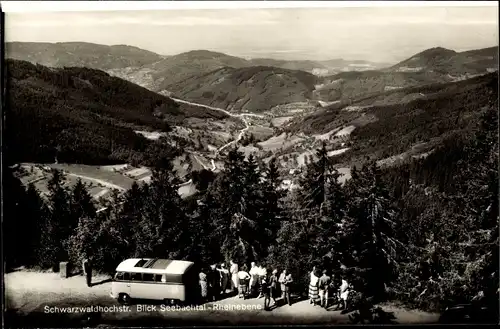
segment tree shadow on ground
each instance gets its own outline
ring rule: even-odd
[[[393,312],[388,312],[384,310],[380,307],[373,307],[371,308],[359,308],[361,309],[351,311],[351,310],[342,311],[342,314],[352,313],[349,316],[350,322],[354,324],[397,324],[396,318]]]
[[[92,286],[90,287],[96,286],[107,283],[112,281],[112,279],[111,278],[107,278],[107,279],[102,280],[98,282],[93,283],[92,282],[90,286]]]

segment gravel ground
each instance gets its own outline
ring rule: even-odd
[[[5,274],[6,327],[63,327],[72,326],[76,327],[87,326],[132,326],[207,325],[289,324],[349,324],[348,316],[333,310],[327,310],[310,305],[307,301],[295,301],[291,306],[285,305],[273,308],[269,311],[263,310],[263,299],[239,299],[235,297],[228,297],[214,303],[203,304],[198,310],[172,310],[152,301],[137,301],[129,307],[124,307],[109,296],[111,285],[107,276],[97,276],[93,277],[94,287],[87,287],[83,276],[79,275],[65,279],[60,278],[58,273],[48,273],[20,271]],[[394,312],[397,323],[415,324],[436,323],[440,315],[416,311],[406,310],[392,306],[385,306],[386,311]],[[101,310],[96,310],[95,306],[100,306]]]

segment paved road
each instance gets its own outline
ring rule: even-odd
[[[235,114],[221,108],[214,107],[203,104],[191,102],[175,98],[171,99],[177,102],[205,108],[212,110],[219,111],[224,113],[229,116],[234,117],[240,119],[244,123],[245,127],[241,129],[236,139],[224,145],[215,151],[216,157],[221,151],[225,149],[231,145],[238,143],[243,137],[245,133],[249,128],[249,125],[246,117],[264,118],[266,116],[250,113],[243,113]],[[195,158],[205,169],[214,171],[217,169],[214,160],[211,160],[212,168],[209,168],[206,166],[195,156]]]

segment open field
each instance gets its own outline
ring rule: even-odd
[[[74,186],[79,179],[86,185],[91,196],[96,199],[103,198],[110,195],[113,189],[122,192],[127,190],[132,186],[133,182],[142,183],[150,181],[152,173],[150,169],[145,167],[141,167],[137,168],[127,164],[108,166],[97,166],[70,164],[41,164],[25,163],[20,166],[22,168],[17,174],[25,186],[33,182],[36,188],[43,194],[48,194],[47,183],[52,178],[51,169],[57,169],[62,171],[65,175],[65,185],[69,187]],[[187,158],[192,164],[193,170],[200,170],[203,168],[195,159],[193,155],[189,154],[183,157],[179,157],[174,161],[175,169],[181,177],[187,175],[189,166]],[[195,186],[191,183],[187,185],[179,187],[179,194],[183,197],[190,196],[196,192]]]
[[[279,127],[282,126],[288,122],[292,119],[293,119],[293,116],[284,116],[280,117],[276,117],[271,120],[273,126]]]
[[[303,140],[299,137],[294,136],[293,138],[289,139],[285,133],[282,133],[282,134],[278,136],[274,136],[265,141],[259,143],[265,151],[274,151],[281,148],[285,149]]]
[[[252,134],[255,138],[257,140],[265,140],[271,137],[272,137],[274,132],[272,128],[261,126],[257,126],[251,125],[248,130],[248,134]]]

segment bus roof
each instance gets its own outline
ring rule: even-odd
[[[134,272],[141,273],[176,274],[183,274],[190,268],[195,264],[189,261],[175,260],[162,259],[144,258],[132,258],[123,261],[117,266],[116,271],[119,272]]]

